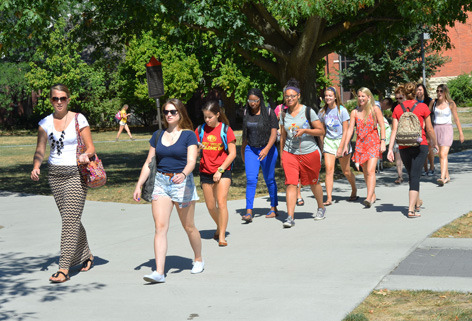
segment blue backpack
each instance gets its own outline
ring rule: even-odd
[[[222,139],[225,151],[228,153],[227,133],[228,129],[228,125],[227,125],[224,123],[222,123],[222,125],[220,135]],[[200,143],[202,143],[204,134],[204,128],[206,124],[203,124],[198,126],[197,130],[199,134]]]

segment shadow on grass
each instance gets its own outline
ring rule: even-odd
[[[41,302],[56,301],[62,300],[68,293],[89,292],[103,289],[106,285],[102,283],[95,282],[87,284],[73,284],[69,283],[55,284],[49,284],[48,279],[50,275],[45,273],[40,274],[45,285],[37,286],[33,285],[37,280],[35,277],[39,274],[33,273],[39,271],[47,271],[51,265],[58,261],[58,257],[49,257],[45,255],[35,256],[24,256],[24,253],[14,252],[9,252],[5,253],[0,253],[0,263],[1,267],[0,274],[0,311],[0,320],[11,320],[20,321],[29,318],[37,318],[36,312],[20,312],[6,309],[4,305],[10,303],[15,305],[14,300],[28,296],[33,296]],[[98,265],[105,264],[109,261],[98,259]],[[74,275],[78,273],[75,267],[70,275]]]

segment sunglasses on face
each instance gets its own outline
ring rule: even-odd
[[[437,92],[435,93],[442,93],[444,91],[439,89],[435,91]]]
[[[67,99],[67,97],[52,97],[52,101],[54,102],[58,102],[63,101],[64,103]]]
[[[394,98],[397,100],[399,100],[403,99],[403,96],[399,96]]]
[[[174,116],[179,112],[176,110],[164,110],[163,112],[165,116],[166,114],[166,117],[169,113],[173,116]]]
[[[286,99],[294,99],[299,95],[287,95],[283,97]]]
[[[247,102],[250,103],[259,103],[260,100],[258,99],[254,100],[248,99]]]

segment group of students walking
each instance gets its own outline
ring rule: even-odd
[[[393,161],[396,136],[403,113],[411,112],[418,118],[421,128],[421,137],[417,146],[399,146],[399,154],[409,176],[409,195],[408,218],[418,217],[422,201],[419,196],[419,183],[422,169],[429,151],[428,142],[433,152],[445,153],[446,161],[441,161],[441,181],[445,184],[449,179],[447,168],[447,153],[452,142],[452,124],[444,120],[453,115],[460,133],[460,141],[464,140],[455,105],[450,98],[444,85],[438,91],[438,98],[428,106],[416,100],[416,86],[410,82],[402,88],[405,99],[393,109],[392,132],[388,143],[384,118],[369,89],[363,87],[357,91],[358,105],[350,114],[342,104],[339,94],[334,87],[328,87],[324,93],[325,106],[316,114],[312,108],[302,104],[300,87],[296,79],[290,79],[283,91],[284,102],[276,112],[265,105],[263,94],[258,88],[250,90],[244,111],[241,154],[245,164],[246,180],[246,212],[241,219],[252,223],[254,200],[260,167],[270,196],[270,208],[265,218],[274,218],[279,214],[275,168],[278,157],[277,142],[279,129],[280,162],[285,174],[287,217],[283,223],[285,229],[295,226],[295,211],[299,194],[299,185],[309,185],[317,204],[314,220],[323,220],[326,216],[326,207],[333,204],[333,178],[336,159],[340,162],[341,168],[352,188],[348,201],[354,202],[358,200],[355,178],[350,166],[351,159],[362,170],[367,187],[367,194],[363,203],[368,209],[376,200],[376,164],[389,144],[387,159]],[[200,234],[194,223],[195,202],[198,198],[192,173],[200,152],[200,183],[208,210],[216,225],[214,237],[220,247],[228,246],[225,236],[228,220],[227,198],[232,178],[232,167],[236,154],[236,138],[227,118],[216,101],[207,102],[202,110],[205,123],[194,129],[183,103],[177,99],[170,99],[162,107],[165,130],[155,132],[150,140],[150,147],[133,194],[134,200],[140,202],[143,185],[150,175],[149,165],[156,156],[157,171],[152,196],[152,213],[155,224],[154,246],[156,270],[143,278],[150,283],[165,283],[164,272],[170,216],[175,207],[194,253],[192,274],[201,273],[205,268]],[[70,125],[75,117],[76,129],[81,132],[85,140],[86,152],[77,156],[81,164],[86,164],[95,152],[89,126],[84,116],[67,110],[70,94],[64,84],[51,87],[50,100],[55,112],[39,123],[38,141],[31,178],[39,181],[40,167],[48,142],[51,146],[49,161],[49,181],[62,218],[61,250],[59,271],[49,278],[51,282],[60,283],[69,280],[68,272],[71,266],[82,262],[82,272],[93,268],[93,259],[81,221],[86,192],[86,186],[77,168],[75,151],[77,146],[77,140]],[[326,171],[325,183],[327,199],[323,202],[323,190],[319,180],[323,154]],[[356,130],[356,144],[353,150],[350,142]],[[438,123],[431,121],[431,109]]]

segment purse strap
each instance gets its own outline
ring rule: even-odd
[[[77,161],[78,163],[79,156],[85,152],[85,145],[82,138],[79,127],[78,118],[80,114],[78,113],[76,113],[75,118],[75,124],[77,139],[77,144],[76,155]]]

